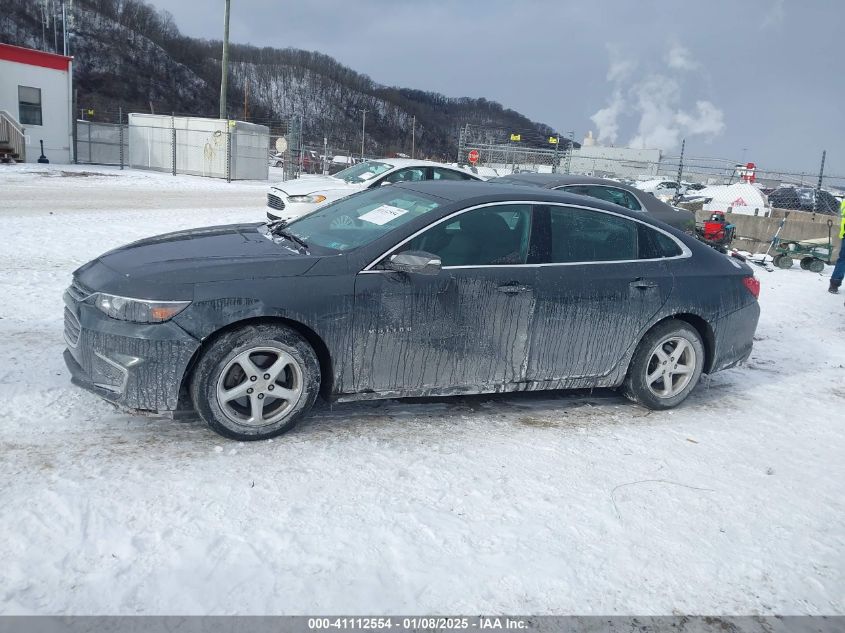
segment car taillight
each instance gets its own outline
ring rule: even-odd
[[[752,295],[756,298],[758,298],[760,293],[760,283],[758,279],[752,275],[743,278],[743,283]]]

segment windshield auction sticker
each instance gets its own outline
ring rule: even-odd
[[[397,207],[389,205],[382,205],[360,216],[359,219],[377,225],[383,225],[407,213],[407,210]]]

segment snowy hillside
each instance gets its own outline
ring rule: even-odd
[[[412,117],[416,116],[416,148],[423,154],[446,157],[456,150],[457,129],[464,123],[487,124],[525,131],[542,138],[553,130],[499,104],[482,98],[449,98],[436,93],[382,86],[324,54],[299,50],[262,48],[232,43],[229,106],[231,116],[241,118],[248,90],[249,119],[270,123],[302,115],[307,142],[329,137],[332,145],[350,147],[360,143],[361,109],[367,109],[368,152],[410,151]],[[182,36],[168,13],[161,13],[141,0],[75,0],[70,4],[69,43],[73,56],[79,108],[95,109],[95,120],[116,120],[118,110],[218,116],[221,43]],[[49,9],[60,5],[41,0],[4,0],[0,20],[0,41],[50,51],[63,49],[61,22]]]

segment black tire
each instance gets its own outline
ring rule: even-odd
[[[807,256],[800,259],[800,265],[801,269],[806,270],[810,270],[810,266],[809,266],[814,260],[814,258],[812,257]]]
[[[689,324],[681,320],[671,319],[658,324],[649,331],[640,342],[632,358],[622,389],[625,396],[636,403],[653,410],[661,410],[673,408],[683,402],[699,381],[704,366],[705,350],[699,333]],[[692,370],[688,381],[682,385],[682,380],[678,380],[679,392],[667,397],[659,396],[649,387],[647,377],[660,367],[654,365],[655,355],[658,346],[662,344],[661,349],[669,358],[673,358],[672,345],[672,339],[684,339],[695,355],[688,363]],[[669,380],[675,380],[670,376]]]
[[[203,352],[191,376],[190,395],[196,411],[212,430],[227,438],[244,441],[268,439],[291,430],[312,407],[318,394],[321,380],[320,365],[313,347],[297,332],[284,326],[254,325],[233,330],[220,336]],[[251,387],[250,393],[260,392],[262,400],[260,407],[275,408],[277,419],[270,418],[266,424],[262,422],[248,423],[247,419],[254,396],[245,396],[222,403],[218,395],[218,384],[221,389],[240,372],[237,388]],[[279,379],[265,380],[270,374],[257,377],[254,388],[248,382],[250,375],[237,361],[240,356],[253,363],[260,374],[271,365],[275,354],[276,360],[291,359],[280,372]],[[276,398],[280,392],[299,394],[295,399]]]
[[[790,269],[793,265],[794,261],[791,257],[785,254],[781,254],[774,258],[773,262],[776,267],[783,269]]]
[[[808,263],[807,268],[808,270],[815,273],[822,273],[825,268],[825,263],[822,259],[814,258]]]

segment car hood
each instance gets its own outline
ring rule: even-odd
[[[367,183],[351,184],[339,179],[328,176],[319,176],[317,177],[305,177],[293,180],[276,183],[271,187],[285,193],[289,196],[298,195],[305,195],[330,191],[341,191],[346,193],[350,193],[364,189]]]
[[[260,224],[236,224],[187,230],[151,237],[118,248],[108,252],[77,270],[75,274],[85,286],[95,290],[142,298],[160,297],[162,287],[169,290],[168,298],[187,298],[196,283],[244,279],[297,276],[306,273],[320,257],[302,254],[286,242],[274,242],[258,231]]]

